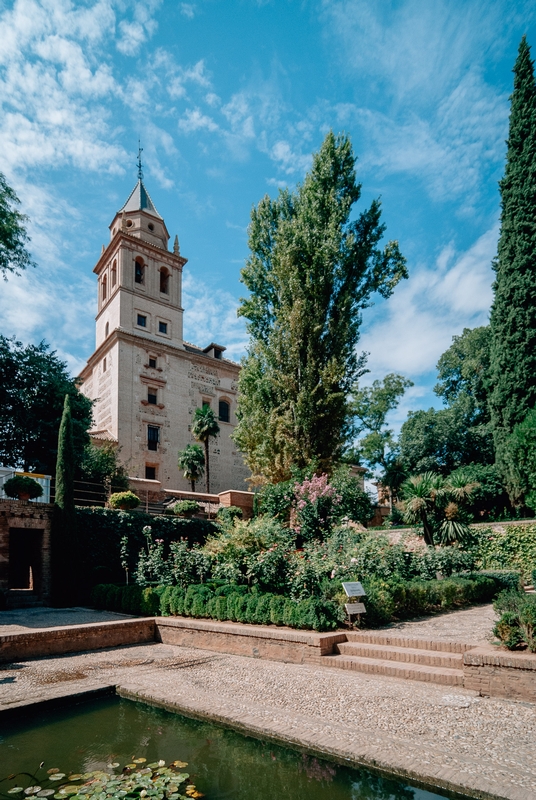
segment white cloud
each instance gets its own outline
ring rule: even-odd
[[[204,114],[198,109],[188,109],[179,121],[178,125],[180,130],[186,133],[191,133],[200,130],[207,130],[211,132],[218,131],[219,127],[212,118]]]
[[[451,247],[442,251],[433,267],[422,267],[415,270],[408,280],[397,287],[392,297],[376,311],[364,312],[369,320],[359,344],[359,349],[370,352],[369,365],[371,372],[367,380],[381,377],[389,372],[399,372],[415,380],[433,370],[441,354],[450,346],[453,335],[461,333],[463,328],[486,324],[492,299],[492,277],[491,261],[496,252],[498,228],[495,224],[491,229],[478,239],[468,251],[456,256]]]
[[[180,10],[181,14],[189,19],[193,19],[196,12],[196,8],[195,4],[182,2],[180,5]]]
[[[272,147],[270,151],[270,156],[286,174],[302,173],[310,168],[312,161],[312,157],[310,153],[304,155],[294,152],[288,141],[278,140]]]

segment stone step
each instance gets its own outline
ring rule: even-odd
[[[38,595],[28,590],[7,590],[5,597],[6,609],[30,608],[43,607],[44,603],[39,599]]]
[[[347,642],[383,645],[393,647],[404,648],[451,653],[463,653],[480,645],[478,643],[427,639],[416,638],[383,632],[377,632],[369,631],[365,632],[357,631],[347,631]]]
[[[317,663],[327,667],[375,674],[404,679],[417,680],[451,686],[464,686],[464,670],[410,663],[404,663],[383,659],[342,655],[325,656],[318,659]]]
[[[376,644],[359,642],[338,643],[335,648],[338,653],[345,656],[354,656],[407,663],[413,663],[422,665],[455,669],[463,669],[463,654],[441,651],[433,651],[416,648],[391,646],[383,644]]]

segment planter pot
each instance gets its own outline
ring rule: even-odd
[[[18,500],[21,501],[26,501],[26,502],[30,500],[30,494],[28,493],[20,493],[18,496]]]

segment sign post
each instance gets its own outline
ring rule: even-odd
[[[342,585],[344,590],[350,601],[366,596],[365,590],[360,582],[343,582]],[[344,605],[351,625],[352,621],[352,616],[357,615],[358,617],[358,622],[360,622],[360,615],[367,612],[363,602],[350,602]]]

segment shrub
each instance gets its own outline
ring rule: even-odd
[[[196,514],[200,511],[200,506],[196,501],[188,500],[179,501],[173,505],[173,513],[178,516],[184,516]]]
[[[4,482],[3,489],[7,497],[17,498],[23,495],[27,495],[31,499],[35,499],[42,496],[43,490],[40,484],[35,480],[27,476],[16,475]]]
[[[243,510],[239,507],[235,506],[231,506],[227,507],[221,506],[218,510],[216,515],[218,520],[228,525],[233,526],[235,519],[242,519],[243,515]]]
[[[536,652],[536,595],[525,593],[521,591],[506,590],[499,594],[494,604],[494,608],[500,617],[493,630],[494,635],[509,649],[513,650],[524,644],[532,652]]]
[[[536,562],[536,524],[527,524],[525,525],[510,525],[498,528],[473,529],[477,542],[476,547],[481,568],[485,570],[520,570],[524,578],[530,578]]]
[[[140,505],[140,500],[137,495],[130,491],[125,491],[112,494],[109,499],[109,506],[114,509],[129,510],[136,508]]]

